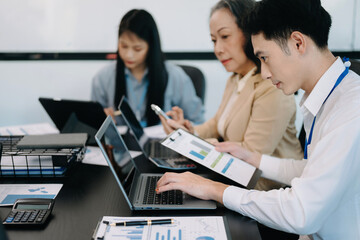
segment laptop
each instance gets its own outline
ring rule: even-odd
[[[193,169],[197,167],[192,161],[178,153],[168,148],[163,146],[159,141],[163,139],[156,139],[148,137],[136,117],[127,100],[127,99],[124,95],[121,100],[118,108],[121,112],[121,117],[128,127],[132,131],[135,141],[131,141],[129,138],[123,138],[127,146],[135,145],[136,148],[141,150],[147,158],[157,166],[161,168],[169,169],[174,170],[184,170]]]
[[[163,174],[149,173],[141,173],[140,170],[141,163],[149,160],[142,154],[133,159],[128,150],[111,117],[108,116],[95,136],[96,141],[100,148],[129,206],[131,210],[152,210],[159,209],[163,210],[180,209],[216,209],[216,202],[201,200],[190,196],[178,190],[169,191],[161,194],[156,194],[155,190],[157,181]]]
[[[49,116],[52,120],[61,133],[87,133],[89,136],[87,144],[96,146],[96,142],[94,138],[95,134],[102,124],[106,117],[102,106],[97,102],[88,101],[72,100],[59,99],[53,98],[48,98],[40,97],[39,100]]]

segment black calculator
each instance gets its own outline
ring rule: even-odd
[[[47,220],[51,213],[54,203],[54,199],[36,198],[29,198],[27,199],[17,199],[13,206],[11,211],[3,222],[4,226],[41,226],[45,224]]]

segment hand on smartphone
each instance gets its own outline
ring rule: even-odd
[[[181,128],[192,133],[194,133],[194,128],[190,121],[185,119],[184,118],[183,110],[177,106],[173,106],[172,111],[170,111],[166,114],[169,114],[171,118],[165,118],[160,117],[160,119],[164,128],[164,131],[168,134],[175,130],[179,128]]]
[[[171,118],[167,115],[165,113],[160,107],[154,104],[151,104],[151,108],[154,112],[155,111],[156,114],[159,115],[163,116],[166,120],[170,119]]]

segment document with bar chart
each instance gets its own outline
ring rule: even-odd
[[[188,239],[199,240],[218,240],[231,239],[231,238],[227,231],[228,228],[225,224],[223,216],[181,217],[118,217],[104,216],[98,225],[93,235],[93,239],[99,239],[110,240],[114,239],[119,240],[184,240]],[[172,224],[150,225],[130,226],[110,226],[111,223],[130,221],[143,221],[160,219],[164,219],[166,218],[172,218],[175,222]],[[107,221],[109,224],[103,222]]]
[[[178,129],[166,137],[162,142],[163,145],[171,149],[216,172],[246,187],[250,188],[254,187],[260,175],[260,171],[253,166],[227,153],[223,153],[216,151],[214,146],[206,141],[182,129]]]

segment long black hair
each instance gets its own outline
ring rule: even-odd
[[[261,64],[259,60],[254,54],[253,48],[251,40],[251,35],[244,31],[245,28],[244,23],[248,14],[251,12],[254,7],[256,1],[252,0],[220,0],[211,10],[210,16],[212,16],[215,11],[222,9],[228,9],[234,17],[235,17],[237,26],[241,29],[245,38],[245,42],[244,51],[248,59],[249,59],[253,62],[254,62],[257,67],[257,69],[256,73],[259,73],[261,68]]]
[[[150,105],[154,103],[162,108],[164,104],[164,94],[167,84],[168,78],[168,74],[165,68],[165,59],[161,47],[160,38],[156,24],[151,14],[144,10],[134,9],[125,14],[120,23],[118,34],[118,38],[125,32],[130,32],[136,35],[143,40],[147,42],[149,49],[146,58],[146,65],[148,69],[148,74],[149,84],[146,98],[147,100],[146,113],[147,125],[150,126],[155,125],[159,123],[159,118],[151,109]],[[125,75],[124,68],[125,70],[125,65],[118,53],[117,55],[116,78],[114,104],[117,107],[123,95],[127,96]]]

